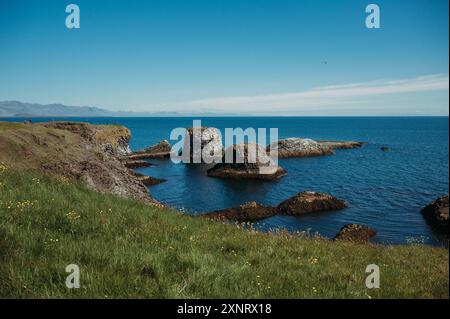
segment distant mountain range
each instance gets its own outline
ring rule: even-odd
[[[24,118],[31,117],[147,117],[157,117],[159,116],[164,117],[197,116],[219,116],[227,115],[229,114],[203,113],[196,113],[160,112],[138,112],[118,111],[116,112],[97,107],[85,106],[69,106],[61,104],[49,104],[45,105],[33,103],[27,103],[16,101],[0,101],[0,117],[20,117]]]

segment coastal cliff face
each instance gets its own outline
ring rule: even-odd
[[[77,180],[91,188],[101,192],[110,193],[125,197],[151,202],[155,202],[148,194],[148,190],[140,179],[133,175],[122,163],[123,156],[129,153],[128,143],[131,136],[130,132],[126,127],[110,125],[93,125],[85,123],[71,122],[55,122],[51,123],[33,124],[0,123],[0,161],[12,168],[19,170],[33,170],[64,179]]]

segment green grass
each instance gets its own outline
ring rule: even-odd
[[[417,245],[399,246],[374,246],[295,237],[286,234],[265,234],[243,230],[237,227],[186,216],[168,209],[151,207],[141,203],[95,192],[78,185],[24,172],[14,172],[0,167],[0,298],[132,298],[370,298],[449,298],[448,250]],[[81,273],[81,289],[68,289],[65,285],[65,266],[74,263],[80,266]],[[365,288],[366,266],[373,263],[379,265],[381,272],[381,289],[369,289]]]

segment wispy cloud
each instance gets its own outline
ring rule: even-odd
[[[181,109],[198,110],[206,110],[222,112],[243,113],[262,113],[289,112],[293,113],[305,111],[307,112],[314,108],[331,106],[335,106],[341,104],[356,104],[364,98],[376,97],[397,94],[403,94],[436,91],[449,91],[449,74],[436,74],[431,75],[399,80],[379,80],[369,82],[330,86],[319,87],[304,91],[299,92],[276,94],[257,96],[239,96],[212,98],[195,100],[179,104],[177,107]]]

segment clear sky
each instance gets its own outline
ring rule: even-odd
[[[257,114],[340,115],[448,115],[449,0],[291,0],[141,0],[114,1],[90,0],[28,0],[0,0],[0,100],[17,100],[27,102],[98,106],[112,110],[244,113]],[[365,25],[365,6],[371,3],[377,3],[381,10],[381,29],[367,29]],[[78,4],[81,12],[81,28],[68,30],[65,25],[65,7],[70,3]]]

